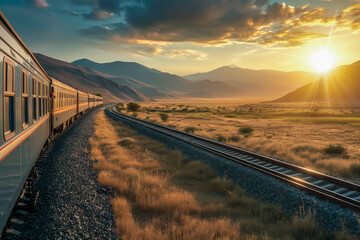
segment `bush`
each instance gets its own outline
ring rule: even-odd
[[[229,136],[229,141],[235,142],[239,142],[240,141],[240,137],[238,136],[231,136],[230,138]]]
[[[169,116],[169,115],[165,113],[161,113],[159,114],[162,121],[164,122],[168,120]]]
[[[334,145],[331,144],[329,145],[324,149],[325,153],[332,154],[341,154],[345,152],[346,152],[346,147],[343,146],[339,144],[336,144]]]
[[[148,116],[146,116],[145,120],[150,120],[150,117]]]
[[[133,114],[133,117],[137,117],[138,115],[135,111]]]
[[[221,135],[220,134],[217,138],[218,141],[222,142],[226,142],[226,140],[227,140],[225,136]]]
[[[253,128],[249,127],[243,127],[239,129],[239,133],[242,134],[250,134],[255,130]]]
[[[136,112],[142,107],[138,104],[133,102],[131,102],[127,104],[127,109],[134,112]]]
[[[193,127],[186,127],[184,131],[187,133],[193,133],[197,130],[199,130],[197,128]]]

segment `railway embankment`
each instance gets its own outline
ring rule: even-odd
[[[252,196],[267,203],[280,206],[291,215],[298,214],[300,211],[306,213],[312,213],[315,217],[317,223],[329,231],[340,231],[345,228],[349,233],[360,236],[360,226],[359,213],[350,209],[342,207],[332,202],[322,200],[317,197],[300,190],[280,180],[274,178],[255,170],[229,160],[179,140],[122,118],[114,118],[124,123],[134,129],[139,133],[164,144],[170,149],[180,151],[183,155],[189,159],[202,161],[207,164],[221,176],[219,177],[224,177],[236,183]]]
[[[92,166],[93,162],[89,157],[86,150],[89,146],[88,139],[93,134],[93,123],[95,114],[101,110],[96,109],[83,117],[61,135],[53,141],[44,155],[37,164],[37,169],[39,176],[35,183],[35,188],[40,192],[37,204],[34,211],[14,216],[25,223],[19,224],[14,223],[12,227],[22,233],[18,236],[13,234],[8,235],[6,239],[116,239],[115,226],[113,214],[107,192],[97,184],[96,179],[97,175]]]

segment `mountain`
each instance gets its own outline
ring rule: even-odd
[[[91,73],[111,80],[121,85],[127,86],[132,88],[146,96],[152,98],[160,99],[169,98],[175,98],[178,97],[174,94],[168,93],[160,90],[147,84],[141,82],[137,80],[131,78],[120,76],[116,76],[100,72],[89,67],[83,67],[86,71],[91,72]]]
[[[253,97],[270,98],[279,97],[315,79],[314,73],[300,72],[286,72],[271,70],[254,70],[241,68],[233,65],[218,68],[209,72],[192,74],[183,77],[192,80],[199,80],[206,79],[224,82],[245,90],[243,94],[244,97]]]
[[[89,67],[103,73],[109,74],[115,76],[120,76],[135,79],[143,83],[157,88],[164,91],[170,91],[179,92],[187,91],[191,85],[191,81],[185,79],[179,76],[167,73],[162,72],[158,70],[144,66],[140,64],[133,62],[125,62],[119,61],[108,63],[98,63],[91,61],[87,59],[80,59],[71,63],[76,65]]]
[[[336,68],[332,71],[328,73],[326,77],[320,77],[315,81],[311,83],[305,85],[295,90],[274,101],[283,102],[310,102],[315,101],[338,102],[360,102],[360,61],[351,64],[342,66]]]
[[[131,86],[149,96],[154,97],[160,95],[165,96],[167,95],[171,97],[184,96],[190,96],[200,97],[195,94],[197,91],[201,96],[224,97],[241,97],[243,93],[241,89],[228,83],[217,81],[207,80],[194,82],[179,76],[160,71],[156,69],[150,68],[134,62],[125,62],[119,61],[108,63],[97,63],[87,59],[83,59],[72,62],[72,64],[90,68],[102,73],[108,78],[125,85],[131,84]],[[131,82],[126,83],[130,78]]]
[[[39,62],[49,75],[71,86],[80,90],[92,93],[99,93],[103,96],[105,101],[117,101],[115,102],[124,101],[148,101],[152,99],[144,95],[138,91],[128,86],[125,86],[115,82],[100,75],[91,69],[75,65],[40,54],[35,54],[35,56]]]

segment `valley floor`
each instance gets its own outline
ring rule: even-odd
[[[135,115],[140,118],[158,122],[177,129],[190,132],[241,147],[275,157],[310,168],[356,181],[360,181],[360,109],[355,106],[348,106],[344,108],[339,105],[332,108],[326,104],[311,105],[304,103],[293,104],[277,103],[262,103],[257,100],[253,100],[248,104],[243,101],[233,102],[223,99],[209,101],[203,100],[195,102],[186,101],[182,102],[153,102],[141,103],[142,108]],[[165,122],[161,120],[161,113],[169,116]],[[124,105],[122,113],[134,114],[126,110]]]
[[[98,171],[98,180],[99,184],[111,187],[114,191],[111,202],[116,220],[116,227],[118,235],[123,239],[256,239],[353,239],[345,231],[329,233],[322,230],[316,223],[312,215],[305,212],[300,211],[299,216],[289,216],[278,206],[266,204],[250,196],[240,186],[225,178],[220,177],[205,163],[185,158],[180,152],[168,149],[165,145],[140,134],[124,124],[111,120],[101,111],[96,117],[94,135],[89,140],[92,158],[97,160],[93,167]]]

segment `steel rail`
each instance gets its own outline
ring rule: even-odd
[[[117,112],[115,105],[104,110],[113,118],[123,119],[151,129],[161,133],[172,137],[215,154],[252,168],[269,175],[282,180],[287,183],[306,191],[317,196],[322,199],[334,202],[342,206],[350,208],[360,212],[360,185],[349,181],[309,169],[268,156],[231,145],[193,134],[188,133],[159,124],[144,120]]]

